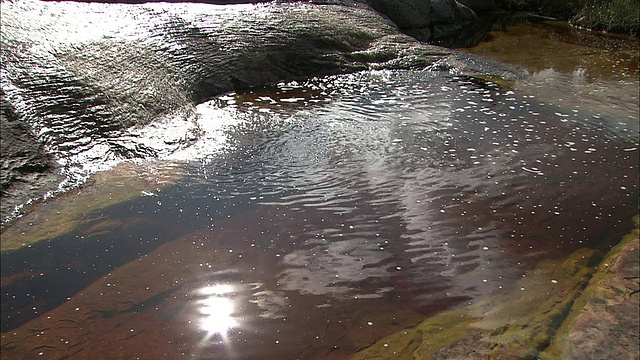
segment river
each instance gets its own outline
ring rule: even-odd
[[[344,359],[387,335],[413,325],[441,311],[512,290],[518,280],[543,259],[560,259],[583,246],[606,251],[633,226],[631,219],[638,211],[638,60],[635,40],[582,32],[554,22],[509,26],[506,32],[494,31],[490,40],[466,51],[489,56],[524,67],[528,75],[514,84],[499,84],[464,74],[421,71],[367,71],[278,84],[241,94],[229,93],[197,106],[194,115],[202,133],[192,143],[157,160],[130,161],[95,176],[87,187],[38,206],[2,233],[2,358],[275,359]],[[175,124],[169,117],[160,125],[143,128],[135,136],[152,144]]]

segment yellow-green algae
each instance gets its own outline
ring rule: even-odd
[[[564,261],[552,260],[544,261],[519,281],[513,290],[504,295],[498,295],[461,308],[441,313],[426,319],[418,325],[383,338],[372,346],[357,353],[352,359],[439,359],[444,358],[467,359],[487,358],[494,359],[534,359],[549,343],[555,331],[561,324],[574,302],[588,282],[602,256],[600,252],[590,249],[578,249]]]
[[[505,304],[498,308],[491,320],[502,320],[505,324],[490,335],[490,358],[536,359],[540,351],[548,346],[552,336],[569,312],[575,300],[584,288],[595,271],[595,267],[602,258],[601,254],[597,251],[589,249],[579,249],[561,264],[557,264],[553,261],[547,261],[541,264],[528,279],[521,281],[520,293],[511,298],[503,299]]]
[[[76,191],[62,195],[44,203],[38,205],[36,209],[16,221],[2,232],[0,247],[0,252],[12,251],[42,241],[50,240],[73,230],[82,224],[94,222],[93,228],[105,230],[118,224],[101,223],[100,218],[94,213],[98,210],[140,196],[145,192],[152,192],[175,182],[182,176],[181,168],[176,166],[156,166],[152,169],[148,165],[125,162],[110,170],[93,175],[85,186]]]
[[[466,314],[464,310],[455,310],[441,313],[426,320],[414,327],[406,329],[385,337],[371,346],[357,353],[351,360],[380,359],[396,359],[400,360],[409,359],[422,359],[428,357],[441,347],[449,346],[456,341],[470,334],[475,331],[470,326],[472,322],[478,320]]]

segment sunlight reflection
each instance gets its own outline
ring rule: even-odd
[[[199,325],[201,330],[206,331],[207,334],[203,341],[208,341],[213,337],[217,335],[221,336],[225,343],[228,339],[229,331],[239,325],[238,321],[234,316],[235,309],[234,302],[229,296],[234,293],[234,288],[232,285],[219,284],[208,286],[201,288],[198,292],[205,297],[198,301],[200,316]]]

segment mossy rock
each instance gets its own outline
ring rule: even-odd
[[[425,359],[434,354],[436,351],[470,335],[475,331],[469,325],[476,319],[464,313],[466,311],[448,311],[429,318],[412,328],[397,332],[384,338],[373,345],[355,355],[351,360],[378,359]]]
[[[574,359],[599,358],[638,359],[638,347],[640,310],[638,306],[640,287],[638,276],[640,269],[640,246],[638,224],[640,217],[635,216],[636,228],[611,250],[603,261],[601,252],[590,249],[579,249],[563,261],[549,260],[542,262],[518,282],[512,292],[488,298],[458,309],[438,314],[425,320],[417,326],[393,334],[355,355],[352,359],[441,359],[445,358],[466,359]]]
[[[506,297],[503,307],[495,312],[493,321],[502,320],[505,328],[498,334],[494,332],[490,337],[490,358],[506,358],[533,359],[548,346],[555,331],[560,326],[572,307],[574,302],[593,274],[597,265],[602,258],[601,252],[590,249],[579,249],[570,255],[567,259],[560,263],[551,260],[542,262],[531,275],[526,276],[519,284],[521,289],[516,289],[510,299]]]

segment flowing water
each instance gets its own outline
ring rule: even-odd
[[[18,358],[261,359],[343,359],[389,334],[412,325],[440,311],[506,291],[541,259],[560,258],[583,246],[607,250],[620,235],[627,232],[638,209],[638,145],[637,94],[626,92],[626,82],[638,88],[637,72],[605,87],[621,106],[606,112],[599,97],[586,102],[553,101],[525,81],[512,90],[462,75],[405,71],[369,71],[276,85],[244,94],[227,94],[197,107],[197,121],[202,133],[194,144],[167,156],[162,163],[137,163],[147,174],[181,173],[179,180],[140,191],[141,196],[83,214],[81,223],[65,233],[2,254],[2,358]],[[65,197],[37,209],[3,232],[3,243],[64,211]],[[553,84],[573,87],[572,76],[560,71]],[[604,87],[603,82],[585,80],[582,89]],[[139,178],[141,170],[133,170],[128,177]]]

